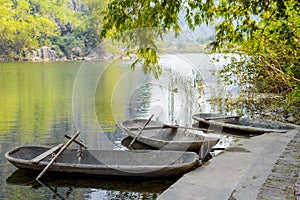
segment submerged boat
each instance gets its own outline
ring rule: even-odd
[[[124,130],[127,134],[133,138],[136,138],[137,141],[160,150],[186,151],[191,151],[199,153],[201,147],[205,146],[205,152],[209,153],[211,148],[217,144],[220,138],[213,137],[209,137],[199,134],[204,132],[197,130],[189,130],[189,128],[181,128],[176,126],[168,125],[162,123],[157,121],[150,121],[148,125],[142,130],[141,129],[147,121],[146,119],[135,119],[133,120],[128,120],[124,121],[120,124],[120,128]],[[140,134],[137,138],[137,136],[140,132]]]
[[[74,174],[108,176],[142,177],[168,177],[181,175],[199,166],[199,157],[196,153],[190,152],[168,151],[153,151],[149,150],[135,151],[113,150],[83,150],[78,158],[78,149],[66,149],[57,159],[55,163],[47,170],[50,172],[61,172],[65,174]],[[6,153],[5,156],[7,160],[20,169],[39,171],[43,170],[51,160],[51,154],[48,153],[58,149],[40,146],[21,146]],[[40,156],[46,154],[49,156]]]
[[[192,118],[198,122],[198,127],[207,126],[211,129],[218,128],[223,128],[228,130],[232,130],[238,132],[245,132],[255,134],[261,134],[269,132],[278,132],[282,133],[295,129],[300,129],[300,126],[299,126],[292,124],[273,121],[253,119],[243,118],[245,117],[233,116],[229,116],[220,114],[210,113],[197,113],[192,116]]]

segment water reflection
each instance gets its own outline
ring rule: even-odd
[[[47,175],[43,178],[43,182],[40,183],[34,180],[38,173],[21,170],[17,170],[5,180],[8,185],[23,186],[28,190],[43,190],[43,194],[44,198],[51,196],[56,197],[59,199],[73,199],[77,197],[78,199],[82,194],[81,199],[114,199],[118,198],[137,199],[154,199],[162,192],[170,186],[175,180],[173,179],[162,180],[152,179],[137,179],[106,177],[100,177],[78,176],[74,177],[66,176],[58,176],[54,174]],[[9,197],[14,198],[17,192],[17,190]],[[83,192],[81,194],[77,192],[78,189]]]
[[[162,57],[161,62],[173,70],[165,70],[161,78],[157,80],[138,71],[131,71],[126,63],[117,61],[110,63],[100,61],[94,62],[22,63],[0,63],[0,199],[54,199],[53,193],[46,187],[37,186],[30,183],[28,187],[23,184],[33,177],[26,175],[11,174],[17,169],[5,160],[4,153],[20,145],[32,144],[47,145],[53,146],[66,141],[63,134],[75,133],[77,128],[83,131],[81,138],[89,147],[123,149],[127,148],[121,143],[128,136],[118,128],[117,124],[125,119],[142,118],[148,118],[151,114],[155,114],[155,119],[168,123],[176,123],[182,125],[191,125],[193,121],[190,115],[199,110],[197,91],[199,88],[196,82],[200,81],[200,77],[210,78],[209,74],[203,77],[203,72],[193,71],[193,67],[182,58],[170,57]],[[109,179],[107,183],[101,179],[74,179],[77,185],[73,186],[67,178],[56,178],[48,181],[48,185],[57,190],[58,194],[65,198],[64,194],[69,194],[72,199],[96,199],[100,198],[113,199],[138,199],[153,199],[171,183],[149,182],[144,180],[122,181]],[[84,64],[87,68],[79,79],[75,80],[78,71]],[[202,112],[209,109],[209,105],[201,105]],[[98,136],[106,142],[99,143]],[[74,95],[74,86],[79,89]],[[95,183],[95,185],[85,185],[85,181],[90,184]],[[140,189],[130,189],[134,185]],[[74,97],[78,99],[74,105]],[[230,142],[230,138],[223,140]]]
[[[144,118],[149,118],[150,114],[155,114],[155,119],[167,123],[177,123],[183,125],[191,124],[192,121],[191,114],[197,110],[197,88],[194,83],[198,80],[194,79],[199,76],[196,72],[181,74],[173,70],[176,68],[180,69],[191,65],[179,57],[175,63],[169,63],[162,76],[157,80],[148,75],[144,75],[140,70],[129,70],[130,62],[124,64],[123,62],[117,61],[102,63],[86,62],[82,64],[77,75],[74,85],[72,107],[73,105],[73,116],[76,129],[80,130],[82,140],[90,147],[94,149],[113,149],[118,148],[102,133],[109,132],[114,132],[117,125],[125,119]],[[170,60],[161,59],[162,64],[166,64],[165,62]]]
[[[59,63],[0,63],[0,153],[0,178],[0,199],[53,199],[54,197],[49,188],[34,185],[24,186],[22,181],[27,182],[28,175],[22,175],[25,179],[20,178],[14,179],[15,175],[9,176],[17,169],[5,160],[4,153],[20,145],[34,144],[54,146],[65,141],[64,135],[76,132],[77,127],[74,121],[72,96],[76,75],[82,63],[72,62],[63,62]],[[169,86],[167,79],[168,74],[164,75],[162,82],[158,82],[138,71],[132,72],[126,63],[115,62],[110,64],[108,68],[104,71],[103,67],[108,65],[106,62],[99,62],[83,63],[89,67],[89,71],[85,73],[85,79],[79,79],[81,90],[77,93],[84,108],[88,108],[93,102],[95,113],[91,112],[87,109],[81,109],[77,118],[81,127],[88,127],[89,133],[101,134],[112,144],[114,148],[125,149],[121,142],[127,135],[118,129],[117,124],[123,120],[136,117],[145,118],[152,112],[163,121],[170,111],[176,109],[176,105],[181,102],[169,100],[180,95],[176,92],[171,99]],[[96,181],[101,186],[83,186],[84,181],[76,179],[79,186],[72,187],[71,197],[78,200],[84,197],[88,199],[96,199],[105,193],[107,199],[122,198],[153,198],[170,185],[169,181],[165,186],[158,185],[159,191],[152,191],[157,183],[140,181],[123,181],[123,186],[113,181],[109,184]],[[69,186],[51,185],[54,181],[50,182],[50,186],[54,187],[61,195],[69,193]],[[130,189],[129,185],[143,188],[146,192],[140,193],[139,189]],[[92,143],[99,144],[95,137],[86,137]],[[90,86],[94,86],[96,93],[89,93]],[[19,180],[16,185],[12,184],[12,180]],[[98,75],[103,72],[101,79],[96,79]],[[66,179],[56,178],[63,183]],[[100,124],[102,132],[97,128]],[[116,186],[110,190],[106,188]],[[89,94],[94,94],[91,99]],[[123,191],[122,187],[129,190]],[[178,119],[178,115],[172,117]],[[169,102],[173,102],[170,107]]]
[[[54,129],[55,135],[60,133],[69,129],[69,127],[63,127],[62,124],[71,125],[70,115],[71,111],[70,107],[73,81],[74,76],[78,67],[77,63],[67,63],[63,69],[58,69],[59,66],[65,64],[49,64],[49,65],[33,63],[23,63],[16,65],[13,63],[3,63],[1,65],[0,94],[0,108],[1,112],[0,119],[0,140],[6,140],[13,135],[7,133],[23,133],[15,135],[17,140],[22,143],[29,143],[38,142],[42,140],[48,139],[55,143],[56,138],[51,137]],[[59,126],[60,130],[57,129]]]

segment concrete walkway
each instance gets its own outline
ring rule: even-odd
[[[206,164],[191,172],[186,174],[158,197],[159,200],[172,200],[176,199],[193,200],[234,200],[275,199],[291,199],[290,196],[294,194],[286,194],[287,188],[283,188],[278,194],[271,193],[273,188],[269,185],[286,182],[288,186],[285,186],[293,189],[289,193],[297,189],[295,185],[299,173],[300,157],[300,132],[296,131],[290,131],[284,134],[276,133],[268,133],[248,139],[243,139],[228,148],[220,154],[212,159]],[[274,175],[282,173],[279,166],[277,173],[275,167],[280,159],[287,163],[293,172],[281,180],[274,178]],[[293,155],[287,159],[283,159],[289,154]],[[289,146],[290,142],[295,144]],[[284,154],[285,150],[288,153]],[[286,166],[281,167],[286,169]]]

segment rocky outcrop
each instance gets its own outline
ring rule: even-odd
[[[83,53],[81,48],[80,47],[76,47],[71,50],[71,51],[74,56],[78,57],[82,57],[82,53]]]
[[[53,16],[54,19],[60,30],[61,34],[61,36],[65,36],[73,32],[73,30],[71,26],[70,22],[68,22],[65,24],[64,24],[61,22],[60,21],[57,17]]]
[[[93,51],[89,54],[85,56],[83,56],[84,52],[83,51],[80,47],[75,47],[71,49],[70,54],[71,55],[65,56],[59,56],[57,52],[52,48],[48,46],[44,46],[39,49],[31,52],[31,58],[28,58],[27,61],[42,62],[60,61],[75,60],[95,60],[104,59],[109,60],[107,59],[112,59],[115,57],[111,54],[105,54],[101,48],[100,47],[93,49]]]
[[[82,4],[81,0],[79,3],[77,0],[71,0],[71,1],[67,3],[67,4],[69,8],[70,9],[74,11],[79,12],[89,11],[89,8],[87,4]]]
[[[40,62],[44,62],[67,61],[90,60],[112,60],[117,59],[126,60],[137,59],[137,55],[133,54],[128,55],[121,51],[122,52],[118,54],[114,54],[110,52],[106,52],[102,47],[103,46],[98,46],[94,48],[87,53],[85,50],[78,46],[73,48],[69,50],[69,54],[67,55],[62,52],[58,52],[53,48],[48,46],[44,46],[36,50],[31,50],[24,53],[24,57],[17,58],[1,57],[0,58],[0,62],[9,61],[23,61]]]
[[[32,51],[32,61],[40,62],[43,61],[57,61],[62,59],[58,57],[57,52],[50,47],[46,46],[44,46],[42,47],[36,51]]]

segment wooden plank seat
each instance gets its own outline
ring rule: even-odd
[[[50,155],[61,148],[64,144],[58,144],[58,145],[41,154],[30,160],[30,162],[38,164],[36,163],[38,163],[42,160]]]

